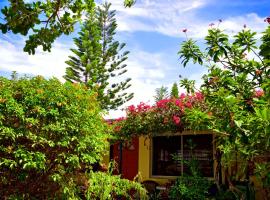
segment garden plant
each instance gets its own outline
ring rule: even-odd
[[[90,91],[82,84],[62,83],[56,79],[51,79],[47,80],[40,76],[29,78],[17,78],[14,75],[12,80],[4,78],[0,78],[0,171],[1,175],[0,182],[0,198],[11,199],[79,199],[83,198],[90,199],[101,192],[97,190],[92,190],[97,182],[100,183],[104,180],[105,185],[112,184],[110,194],[125,195],[133,188],[136,192],[138,189],[142,195],[145,190],[139,184],[116,177],[109,173],[96,172],[95,166],[100,163],[107,151],[111,134],[110,128],[102,117],[102,112],[96,100],[96,94]],[[108,195],[106,190],[104,194]]]
[[[217,26],[211,25],[205,38],[205,49],[203,52],[193,39],[188,38],[188,29],[182,30],[188,39],[181,44],[179,54],[184,68],[191,61],[196,64],[200,64],[209,71],[202,77],[203,83],[200,88],[195,88],[195,81],[186,79],[180,80],[180,85],[186,89],[187,93],[181,95],[177,98],[169,98],[157,101],[155,105],[147,105],[142,103],[137,106],[129,106],[127,110],[127,118],[118,121],[121,123],[115,123],[115,131],[124,137],[131,138],[129,137],[144,135],[150,137],[160,133],[169,132],[173,133],[188,130],[211,130],[215,132],[216,138],[216,145],[219,156],[216,158],[218,162],[218,167],[224,169],[226,180],[231,192],[237,194],[242,198],[247,195],[242,192],[235,186],[235,182],[240,180],[250,182],[251,175],[256,176],[258,182],[262,188],[260,192],[265,199],[269,198],[270,182],[270,163],[268,158],[270,141],[270,56],[269,48],[270,40],[270,27],[268,26],[261,36],[251,30],[244,25],[242,30],[234,35],[228,34],[222,29],[222,20],[219,21]],[[229,168],[236,162],[242,163],[235,174],[229,174]],[[217,168],[215,178],[220,179],[216,181],[218,186],[222,176]],[[269,23],[270,18],[267,18],[264,22]]]

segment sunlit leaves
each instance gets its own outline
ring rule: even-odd
[[[78,22],[82,21],[82,17],[84,13],[92,10],[95,6],[94,0],[77,0],[69,1],[65,0],[43,1],[38,0],[29,2],[25,0],[9,0],[10,4],[2,9],[1,11],[4,16],[4,23],[0,23],[0,29],[4,34],[11,30],[15,34],[20,34],[25,36],[29,34],[29,36],[25,44],[24,51],[30,54],[35,54],[36,48],[40,45],[44,51],[50,51],[53,43],[56,39],[63,34],[68,35],[74,31],[74,25]],[[124,7],[130,7],[135,4],[135,0],[124,0]]]
[[[124,0],[124,6],[126,7],[130,7],[134,5],[136,1],[137,0]]]
[[[182,59],[182,63],[184,68],[191,59],[195,65],[195,63],[203,64],[203,55],[198,46],[197,46],[195,41],[191,39],[188,40],[182,43],[180,51],[177,53],[180,55],[180,59]]]
[[[229,40],[229,36],[220,29],[211,27],[208,31],[208,35],[205,37],[206,45],[204,53],[206,57],[201,57],[207,65],[208,73],[203,76],[204,83],[201,88],[204,96],[207,110],[211,113],[212,128],[220,135],[217,139],[219,148],[223,154],[222,159],[224,166],[230,163],[233,155],[237,154],[238,159],[249,160],[253,160],[257,155],[268,153],[269,149],[270,138],[269,115],[270,111],[269,88],[269,51],[270,37],[269,26],[262,35],[262,43],[258,44],[256,37],[256,33],[250,30],[244,29],[235,35],[232,40]],[[197,45],[187,40],[182,44],[182,48],[179,52],[184,66],[190,61],[198,60],[198,47],[188,48]],[[196,121],[200,122],[200,118],[195,116],[200,116],[199,111],[191,108],[189,118],[194,117],[194,123],[193,127],[196,128]],[[262,181],[266,177],[260,177]],[[259,54],[256,49],[260,49]],[[202,114],[201,118],[204,118]]]
[[[84,168],[90,170],[93,163],[100,161],[108,146],[107,140],[110,136],[109,129],[100,114],[100,109],[96,101],[95,94],[86,89],[84,85],[67,83],[63,84],[58,79],[53,79],[47,80],[39,76],[32,78],[18,78],[14,80],[9,80],[5,78],[0,78],[0,115],[0,168],[1,176],[9,179],[8,183],[0,181],[0,191],[1,197],[7,191],[13,191],[13,188],[24,187],[24,184],[34,185],[24,190],[25,194],[39,195],[43,194],[43,184],[47,185],[46,193],[51,186],[54,187],[50,181],[57,181],[64,177],[66,181],[76,169]],[[39,193],[32,193],[31,188],[39,188]],[[42,181],[35,182],[36,177],[43,177]],[[57,182],[59,187],[62,183]],[[55,175],[51,177],[52,171]]]

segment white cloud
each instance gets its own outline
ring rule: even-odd
[[[6,40],[0,39],[0,50],[1,58],[0,71],[16,71],[19,73],[24,74],[41,75],[47,77],[51,77],[53,76],[63,80],[62,76],[64,75],[66,66],[65,62],[70,54],[69,48],[71,48],[73,44],[65,45],[56,42],[51,52],[45,52],[38,50],[35,55],[29,55],[22,50],[23,41],[19,41],[20,45],[12,43]],[[140,50],[141,49],[133,49],[132,53],[130,54],[126,64],[128,65],[128,71],[124,76],[133,78],[131,82],[132,86],[127,90],[134,93],[134,98],[121,108],[125,108],[127,105],[140,103],[141,101],[146,102],[153,103],[154,90],[162,85],[170,84],[170,80],[166,83],[165,77],[169,77],[166,74],[173,70],[166,61],[166,54],[160,53],[152,53]],[[119,110],[110,112],[107,118],[113,118],[124,115],[123,111]]]
[[[127,104],[133,103],[137,104],[141,101],[148,102],[153,100],[154,92],[155,88],[159,87],[163,84],[166,84],[166,80],[165,78],[170,71],[173,70],[166,62],[166,54],[160,53],[151,53],[137,49],[133,51],[136,53],[130,54],[128,62],[127,60],[128,70],[126,76],[132,78],[132,85],[130,89],[135,94],[134,99]]]
[[[124,75],[127,77],[132,77],[131,83],[131,87],[127,90],[134,93],[134,98],[130,101],[123,105],[119,110],[115,111],[111,111],[105,118],[116,118],[121,116],[125,116],[125,112],[124,110],[127,106],[132,104],[137,105],[141,102],[153,104],[154,102],[155,89],[160,87],[163,85],[171,89],[172,82],[168,74],[175,70],[175,68],[170,67],[168,63],[166,58],[169,56],[164,53],[152,53],[140,50],[141,49],[134,49],[130,55],[128,61],[127,60],[128,72]]]
[[[162,34],[175,37],[182,37],[186,36],[182,33],[182,29],[187,28],[189,36],[195,38],[203,38],[207,34],[208,26],[212,21],[209,21],[206,16],[202,18],[198,15],[201,8],[206,6],[214,0],[183,0],[179,1],[169,0],[146,0],[138,1],[133,7],[128,9],[123,7],[123,0],[113,0],[112,8],[117,10],[118,30],[130,32],[139,31],[149,31],[162,33]],[[246,24],[254,30],[260,32],[268,25],[263,21],[265,17],[260,17],[255,13],[250,13],[240,16],[228,17],[222,20],[224,21],[220,26],[230,32],[237,32]]]
[[[115,0],[112,7],[118,11],[117,15],[119,27],[118,27],[120,31],[156,31],[167,35],[174,36],[181,34],[179,30],[187,26],[190,21],[189,19],[194,19],[194,10],[204,6],[207,2],[207,0],[184,0],[180,1],[168,0],[164,1],[152,0],[151,1],[147,0],[136,3],[132,8],[128,9],[124,8],[121,0]]]
[[[65,62],[70,54],[69,48],[72,48],[72,43],[70,46],[61,44],[62,43],[56,42],[54,45],[51,52],[44,52],[38,49],[35,55],[29,55],[23,51],[23,47],[20,45],[9,42],[10,41],[0,39],[0,49],[1,59],[0,70],[5,71],[16,71],[23,74],[42,75],[46,77],[50,77],[54,76],[62,80],[64,79],[62,77],[65,71],[66,66]]]
[[[231,17],[224,20],[224,22],[222,22],[221,27],[227,31],[235,33],[243,29],[243,25],[246,25],[247,27],[252,29],[252,31],[260,32],[266,28],[267,27],[267,23],[264,22],[264,18],[260,17],[255,13],[250,13],[243,16]]]

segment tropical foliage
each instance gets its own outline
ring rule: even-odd
[[[224,165],[230,165],[235,159],[246,160],[241,166],[243,170],[241,175],[238,173],[235,178],[239,179],[241,176],[248,179],[250,177],[244,175],[253,173],[251,167],[252,163],[257,170],[260,165],[270,165],[269,161],[257,159],[260,157],[269,153],[270,137],[270,78],[269,80],[270,73],[269,60],[270,56],[268,47],[266,47],[270,40],[270,26],[264,31],[261,40],[261,44],[257,46],[256,33],[244,26],[243,30],[233,36],[233,40],[219,28],[212,26],[209,30],[205,39],[206,43],[206,47],[203,53],[191,38],[182,44],[179,54],[182,59],[184,66],[190,61],[197,62],[207,67],[209,73],[203,76],[204,83],[200,89],[205,97],[205,102],[208,106],[208,112],[212,112],[213,129],[227,136],[219,138],[219,148],[222,153],[222,160]],[[269,182],[270,174],[269,168],[265,168],[268,178],[264,176],[260,177],[262,182]]]
[[[211,183],[207,178],[196,176],[190,176],[186,175],[188,176],[179,177],[171,188],[169,192],[169,195],[170,199],[181,200],[203,200],[207,199],[208,196],[210,196],[208,191],[211,185]]]
[[[143,200],[148,199],[147,193],[145,189],[139,183],[132,181],[124,179],[121,179],[120,175],[111,175],[111,172],[103,173],[105,172],[91,172],[89,175],[89,184],[88,188],[86,192],[86,198],[90,200],[92,199],[96,199],[107,200],[123,198],[132,200],[133,199],[141,199]]]
[[[102,194],[105,199],[111,199],[107,195],[126,196],[132,191],[138,191],[137,195],[146,196],[145,191],[140,184],[130,181],[122,179],[118,176],[114,176],[111,172],[96,172],[98,164],[108,152],[109,140],[111,138],[110,129],[102,117],[102,113],[96,100],[96,94],[90,91],[82,84],[62,83],[56,79],[47,80],[40,76],[32,78],[17,78],[13,74],[13,80],[9,80],[5,78],[0,78],[0,171],[1,175],[0,182],[0,196],[4,198],[27,199],[31,198],[40,199],[58,198],[59,199],[92,199]],[[97,184],[100,189],[101,183],[108,190],[96,190]]]
[[[76,171],[81,169],[90,170],[93,164],[100,161],[108,145],[107,140],[109,136],[108,127],[103,121],[96,99],[95,94],[87,90],[84,85],[67,83],[63,84],[56,79],[47,80],[40,76],[33,78],[23,78],[16,80],[0,79],[0,156],[0,169],[1,173],[0,188],[0,196],[4,197],[16,194],[23,194],[27,199],[29,196],[42,199],[46,195],[50,194],[54,196],[68,191],[68,185],[75,181],[73,176]]]
[[[270,61],[269,45],[270,41],[270,26],[262,33],[261,42],[257,42],[257,34],[244,26],[243,30],[231,37],[219,28],[221,25],[216,26],[211,26],[205,39],[206,46],[203,52],[193,39],[189,39],[182,43],[179,53],[181,59],[184,67],[191,61],[202,65],[208,69],[208,73],[203,76],[203,83],[197,94],[195,86],[195,81],[186,79],[181,81],[181,86],[187,88],[187,94],[184,98],[174,99],[165,99],[158,102],[153,106],[146,105],[142,103],[136,107],[131,105],[127,111],[127,118],[114,128],[124,135],[153,135],[160,132],[173,131],[182,131],[187,129],[196,130],[203,130],[210,129],[216,132],[217,138],[217,148],[221,154],[216,160],[221,162],[225,170],[225,174],[231,187],[235,189],[233,185],[233,180],[241,180],[245,179],[249,180],[250,175],[257,175],[259,182],[263,184],[265,198],[270,198],[266,195],[269,194],[270,166],[269,158],[270,132],[270,69],[269,65]],[[241,161],[241,165],[233,176],[229,176],[228,171],[228,166]],[[182,32],[187,33],[186,28]]]
[[[27,39],[25,44],[24,51],[30,54],[35,54],[35,51],[38,46],[42,46],[44,51],[50,51],[53,43],[57,38],[64,34],[68,35],[74,31],[74,27],[77,22],[80,22],[85,11],[88,12],[92,10],[95,6],[94,0],[78,0],[70,1],[62,0],[44,1],[36,0],[32,1],[20,0],[15,1],[13,0],[9,0],[10,4],[2,9],[1,11],[4,17],[4,23],[0,23],[0,29],[4,34],[11,30],[15,34],[20,34],[25,36],[29,34],[29,38]],[[131,7],[135,2],[134,0],[124,0],[125,7]]]
[[[3,78],[0,79],[0,166],[1,177],[0,182],[0,196],[5,197],[18,194],[26,198],[30,197],[41,198],[51,193],[51,197],[63,194],[69,191],[69,185],[75,183],[74,174],[80,170],[91,170],[93,164],[100,161],[108,146],[107,140],[110,136],[108,127],[102,118],[100,110],[96,101],[95,94],[86,89],[84,85],[67,83],[63,84],[56,79],[47,80],[40,76],[32,78],[23,78],[15,80],[10,80]]]

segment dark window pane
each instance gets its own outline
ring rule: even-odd
[[[193,161],[198,163],[199,171],[202,175],[202,176],[209,177],[213,177],[213,142],[212,135],[210,134],[205,134],[201,135],[184,135],[183,138],[183,148],[184,160],[189,161],[193,158],[194,159]],[[191,174],[190,168],[186,163],[184,166],[184,173],[189,174]]]
[[[167,137],[161,136],[163,137],[154,137],[153,140],[153,154],[152,159],[153,157],[152,166],[152,174],[154,175],[169,176],[177,176],[181,175],[181,163],[178,162],[173,159],[173,155],[179,154],[180,156],[181,150],[181,136],[175,136]]]

